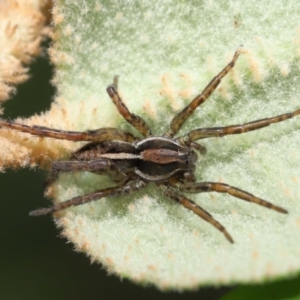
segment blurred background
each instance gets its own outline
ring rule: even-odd
[[[145,300],[150,299],[218,299],[231,288],[208,288],[195,292],[161,292],[152,287],[142,287],[125,280],[121,280],[113,275],[108,275],[101,265],[91,264],[88,258],[81,253],[77,253],[73,250],[73,246],[61,237],[50,216],[33,218],[28,216],[28,212],[39,207],[47,206],[51,203],[43,195],[43,183],[46,177],[46,173],[38,169],[32,170],[25,169],[16,171],[10,170],[0,174],[0,235],[1,239],[0,248],[0,299],[8,300],[13,299],[31,300],[60,299],[141,299]],[[46,54],[38,59],[30,66],[31,80],[19,86],[16,95],[4,105],[5,112],[2,117],[12,119],[19,117],[27,117],[45,111],[49,108],[55,93],[55,89],[50,83],[53,73],[53,69]]]

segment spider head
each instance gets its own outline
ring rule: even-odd
[[[150,137],[137,142],[136,142],[135,146],[138,151],[140,151],[140,157],[141,159],[136,162],[136,166],[134,172],[136,174],[148,181],[163,182],[168,180],[175,175],[181,178],[182,174],[188,173],[189,174],[193,174],[195,169],[195,163],[197,160],[197,155],[194,150],[175,141],[169,138],[161,137]]]

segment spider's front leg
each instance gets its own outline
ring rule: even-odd
[[[83,196],[78,196],[64,202],[61,202],[47,208],[43,208],[32,211],[29,215],[32,216],[39,216],[48,214],[56,212],[67,208],[72,206],[76,206],[100,199],[104,197],[109,197],[129,194],[139,190],[145,187],[146,183],[143,181],[139,180],[137,181],[133,181],[123,185],[100,190],[91,193]]]
[[[209,223],[217,229],[224,234],[225,238],[231,243],[234,243],[233,239],[224,226],[217,221],[212,215],[205,210],[199,206],[193,201],[189,199],[183,195],[177,192],[176,192],[171,188],[163,184],[160,184],[159,186],[165,196],[177,202],[182,205],[186,208],[190,210],[201,218]]]
[[[232,125],[223,127],[201,128],[196,129],[191,131],[187,134],[176,139],[178,141],[182,144],[186,144],[188,145],[197,140],[206,138],[215,137],[222,137],[226,135],[240,134],[251,131],[257,130],[275,123],[278,123],[292,118],[300,114],[300,109],[299,109],[292,112],[272,117],[253,121],[239,125]]]
[[[191,193],[212,192],[227,193],[237,198],[263,206],[281,213],[288,213],[286,209],[275,205],[267,201],[257,197],[247,192],[226,184],[214,182],[203,182],[197,183],[188,182],[178,185],[181,192]],[[168,197],[183,205],[186,208],[191,210],[200,217],[208,222],[224,234],[224,235],[229,242],[233,243],[233,240],[231,236],[227,231],[224,226],[214,219],[212,215],[199,206],[194,202],[183,195],[173,190],[174,189],[163,184],[160,184],[159,186],[163,193]]]
[[[252,194],[238,188],[231,186],[227,184],[215,182],[202,182],[198,183],[185,183],[181,184],[180,188],[181,192],[192,193],[211,192],[226,193],[240,199],[250,202],[255,203],[262,206],[276,211],[282,213],[289,213],[286,209],[275,205],[267,201],[257,197]]]
[[[189,117],[193,113],[195,109],[199,106],[210,96],[220,83],[221,81],[228,73],[234,66],[241,52],[241,49],[238,49],[235,53],[232,59],[229,63],[219,74],[215,76],[205,88],[202,93],[194,98],[189,105],[188,105],[173,118],[170,125],[170,129],[166,133],[167,136],[173,137],[178,131],[182,125]]]

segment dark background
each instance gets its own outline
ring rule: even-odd
[[[0,236],[1,240],[0,247],[0,299],[20,299],[24,300],[31,299],[57,299],[115,299],[176,299],[218,299],[230,289],[226,288],[218,289],[210,288],[202,289],[197,292],[161,292],[152,287],[142,287],[125,280],[121,280],[113,275],[109,276],[99,265],[90,263],[89,259],[82,254],[73,251],[73,245],[59,237],[59,233],[50,216],[33,218],[28,216],[28,212],[36,208],[49,205],[49,201],[43,197],[43,183],[47,174],[37,169],[33,170],[26,169],[17,171],[9,170],[0,175]],[[19,86],[16,96],[6,103],[4,118],[28,117],[48,109],[56,91],[50,83],[53,72],[53,68],[45,55],[32,64],[30,72],[32,76],[30,80]]]

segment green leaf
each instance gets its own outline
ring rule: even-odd
[[[115,75],[120,75],[119,89],[126,104],[131,111],[141,116],[150,124],[157,135],[163,134],[175,113],[189,103],[230,60],[238,46],[244,45],[243,54],[232,71],[213,94],[184,125],[180,135],[195,128],[239,124],[288,112],[299,109],[300,86],[299,55],[300,51],[299,2],[293,1],[283,6],[282,1],[265,2],[209,1],[81,1],[58,1],[54,18],[58,25],[51,56],[57,67],[55,80],[58,88],[57,105],[62,107],[63,114],[55,115],[58,128],[70,127],[80,130],[94,129],[105,126],[122,128],[137,134],[119,115],[105,91]],[[106,199],[69,209],[57,221],[67,239],[73,242],[77,250],[85,252],[93,261],[101,263],[109,272],[143,284],[152,284],[161,289],[194,289],[207,285],[217,286],[238,283],[256,283],[294,275],[300,268],[300,124],[299,117],[256,131],[239,135],[202,140],[208,154],[199,156],[196,174],[198,181],[223,182],[245,190],[289,210],[287,216],[229,196],[212,193],[191,196],[199,205],[208,211],[227,228],[236,243],[230,245],[220,232],[182,207],[163,197],[154,185],[131,196]],[[114,184],[106,178],[85,173],[62,175],[52,191],[58,202]]]
[[[250,300],[254,299],[259,300],[300,300],[300,278],[299,275],[296,279],[281,281],[270,283],[264,285],[242,286],[238,287],[221,298],[220,300],[239,300],[241,299],[246,300]]]

